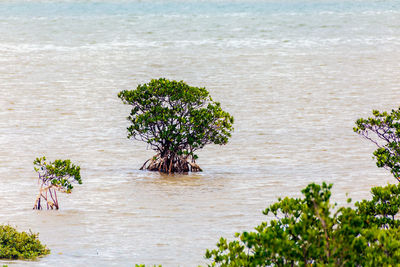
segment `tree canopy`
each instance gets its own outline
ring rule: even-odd
[[[151,80],[148,84],[139,85],[135,90],[124,90],[117,95],[124,103],[133,106],[127,119],[131,124],[128,128],[128,138],[143,141],[158,153],[151,159],[145,162],[141,169],[145,168],[149,170],[166,172],[168,173],[175,172],[202,171],[195,161],[197,157],[194,153],[208,144],[214,144],[223,145],[227,143],[233,129],[233,118],[229,113],[222,110],[220,103],[213,100],[206,89],[187,85],[182,81],[171,81],[164,78]]]
[[[318,266],[322,265],[337,266],[384,266],[397,265],[400,261],[400,221],[397,217],[400,206],[400,184],[372,188],[372,200],[364,200],[355,204],[355,208],[345,207],[337,208],[336,204],[330,203],[332,185],[324,184],[320,185],[312,183],[302,190],[303,198],[284,198],[268,207],[263,213],[276,217],[269,222],[264,222],[255,228],[255,232],[248,232],[236,233],[237,240],[229,242],[225,238],[221,238],[217,244],[217,248],[206,252],[206,258],[213,260],[208,266]]]
[[[66,193],[71,193],[73,187],[73,183],[83,184],[80,173],[80,167],[71,163],[70,159],[64,160],[59,159],[52,162],[47,163],[46,158],[44,157],[34,159],[34,169],[38,174],[38,178],[40,186],[39,194],[35,202],[34,209],[42,209],[41,199],[44,199],[46,202],[47,209],[52,208],[59,209],[59,205],[56,191],[60,191]]]
[[[400,181],[400,108],[397,110],[392,110],[390,113],[386,112],[380,112],[376,110],[372,110],[373,117],[366,119],[361,118],[356,121],[356,127],[354,127],[354,131],[372,142],[378,147],[373,154],[376,160],[377,167],[382,167],[389,170],[398,181]]]

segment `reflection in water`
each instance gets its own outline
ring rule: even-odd
[[[20,262],[16,265],[59,266],[102,265],[130,266],[135,263],[160,264],[167,266],[195,266],[206,263],[203,257],[206,248],[212,248],[221,236],[231,237],[235,231],[249,230],[264,219],[261,211],[278,197],[287,195],[296,196],[308,182],[333,181],[335,201],[344,202],[346,193],[356,200],[366,197],[371,186],[395,182],[390,174],[375,167],[370,157],[374,147],[352,132],[353,123],[359,117],[367,117],[372,109],[389,110],[398,106],[399,65],[398,50],[400,32],[397,26],[400,14],[399,3],[366,1],[361,4],[348,3],[304,5],[267,1],[262,3],[192,2],[159,3],[106,1],[97,3],[73,1],[65,3],[25,2],[0,4],[0,178],[0,223],[16,224],[20,230],[30,229],[40,233],[40,239],[51,248],[52,254],[36,262]],[[126,139],[126,119],[130,109],[116,97],[119,91],[158,77],[181,80],[196,86],[205,86],[222,106],[235,117],[235,131],[230,143],[225,147],[209,146],[199,153],[199,164],[206,171],[202,173],[170,176],[136,170],[154,153],[145,149],[146,145]],[[60,196],[61,211],[31,211],[37,189],[32,160],[45,154],[49,159],[68,158],[82,167],[83,186],[75,186],[73,194]]]

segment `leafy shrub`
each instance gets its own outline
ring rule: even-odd
[[[376,110],[373,111],[373,117],[366,119],[361,118],[356,121],[356,127],[354,127],[354,131],[372,142],[378,147],[373,154],[376,160],[377,167],[382,167],[390,171],[396,179],[400,182],[400,108],[397,110],[392,110],[391,113],[385,112],[380,112]]]
[[[74,183],[82,184],[80,173],[80,167],[72,164],[70,160],[56,160],[52,162],[47,163],[45,157],[40,158],[36,158],[34,162],[35,167],[34,168],[38,174],[38,178],[40,183],[40,189],[39,194],[35,202],[34,209],[42,209],[41,200],[42,198],[46,203],[47,209],[52,208],[59,209],[59,205],[56,191],[60,191],[66,193],[71,193],[73,186],[72,184]]]
[[[8,225],[0,225],[0,259],[32,259],[49,254],[50,250],[46,248],[46,246],[42,245],[38,239],[38,234],[22,232],[19,232],[14,228]]]
[[[256,232],[248,232],[236,233],[237,240],[229,242],[225,238],[221,238],[217,244],[217,248],[206,252],[206,258],[213,260],[209,266],[312,266],[326,265],[333,266],[380,266],[397,265],[400,261],[400,221],[397,217],[400,205],[400,184],[372,188],[373,200],[364,200],[355,204],[355,208],[343,207],[337,208],[335,204],[330,204],[331,189],[332,185],[322,184],[323,185],[311,184],[302,190],[303,198],[288,198],[280,199],[262,212],[266,215],[271,214],[276,218],[268,222],[264,222],[255,228]]]
[[[128,120],[132,123],[128,128],[128,137],[145,142],[157,153],[154,157],[145,162],[141,169],[170,173],[175,172],[202,171],[200,167],[195,163],[197,156],[193,153],[208,144],[217,144],[222,145],[227,143],[232,131],[233,117],[228,113],[222,110],[220,103],[213,101],[208,92],[205,88],[192,87],[182,81],[178,82],[162,78],[151,80],[148,84],[140,85],[134,90],[124,90],[117,95],[124,103],[133,106]]]

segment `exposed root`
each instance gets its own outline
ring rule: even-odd
[[[191,167],[191,171],[194,172],[201,172],[202,170],[199,165],[198,165],[194,162],[187,162],[189,163]]]
[[[144,163],[140,169],[141,170],[157,171],[167,173],[178,173],[197,172],[201,172],[202,170],[195,162],[195,161],[192,157],[190,161],[188,155],[178,155],[170,153],[161,157],[160,153],[156,155],[152,158],[148,160]]]
[[[59,208],[57,196],[56,191],[63,191],[61,187],[56,185],[48,185],[50,186],[42,187],[41,186],[40,191],[36,199],[33,209],[37,209],[39,210],[43,209],[42,207],[41,198],[45,201],[47,209],[54,209],[58,210]]]

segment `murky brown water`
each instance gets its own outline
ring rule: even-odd
[[[369,115],[372,109],[390,110],[400,105],[400,30],[398,26],[400,7],[373,1],[354,7],[348,2],[339,2],[332,12],[329,6],[306,6],[303,10],[289,4],[281,9],[269,11],[267,2],[263,5],[243,2],[244,7],[220,1],[213,3],[218,7],[214,10],[202,2],[193,2],[186,8],[183,2],[163,2],[158,6],[146,9],[146,3],[113,1],[96,3],[73,1],[53,4],[31,1],[30,2],[0,2],[0,147],[0,223],[8,223],[22,230],[32,229],[51,250],[52,254],[36,262],[0,262],[12,266],[131,266],[136,263],[159,264],[166,266],[194,266],[207,263],[203,256],[207,248],[213,248],[220,236],[232,237],[235,231],[249,230],[266,218],[260,212],[280,196],[298,196],[300,190],[309,183],[326,181],[334,184],[334,200],[344,204],[347,192],[355,201],[369,196],[369,187],[395,182],[388,172],[378,169],[371,158],[374,147],[352,132],[355,119]],[[143,143],[126,140],[126,120],[129,110],[117,97],[117,93],[158,77],[183,80],[192,85],[205,86],[216,100],[235,117],[235,132],[229,144],[223,147],[209,146],[199,153],[199,161],[204,173],[172,176],[138,171],[141,164],[153,154]],[[32,161],[43,154],[49,159],[68,158],[82,167],[83,186],[76,186],[72,195],[59,195],[61,211],[35,211],[31,210],[38,189]],[[167,13],[159,17],[159,10],[167,5]]]

